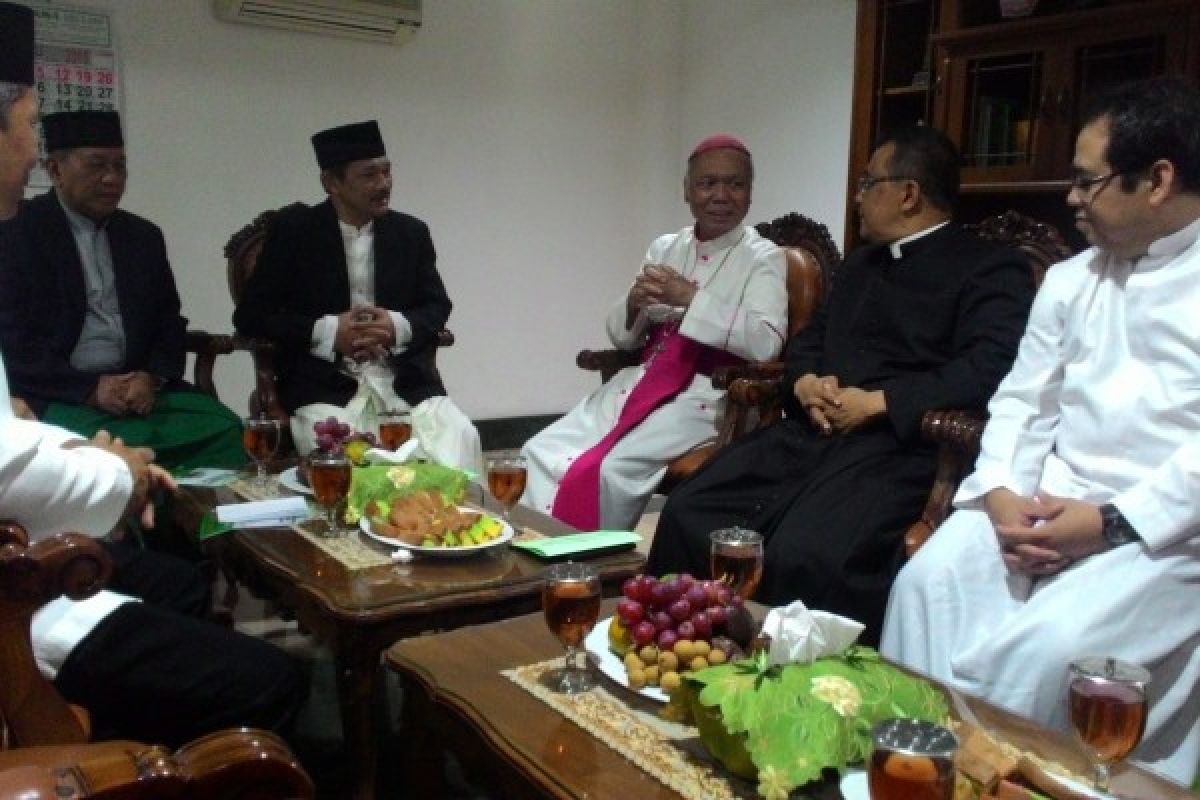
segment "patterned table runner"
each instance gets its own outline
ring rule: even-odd
[[[666,721],[654,714],[638,710],[609,691],[603,684],[585,693],[574,695],[558,694],[545,687],[541,681],[546,671],[562,666],[563,658],[555,659],[502,671],[502,674],[671,789],[690,800],[729,800],[757,797],[755,788],[747,782],[731,776],[716,765],[700,742],[695,728]]]

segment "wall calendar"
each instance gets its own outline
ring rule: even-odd
[[[35,84],[40,114],[82,110],[120,110],[120,83],[117,56],[109,13],[100,10],[29,3],[35,14]],[[40,162],[29,178],[29,187],[45,188],[53,184]],[[45,156],[43,142],[40,155]]]

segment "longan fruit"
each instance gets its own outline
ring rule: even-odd
[[[682,680],[679,674],[674,671],[668,671],[663,673],[660,679],[660,685],[663,690],[669,693],[675,691],[680,687]]]
[[[693,656],[702,656],[707,657],[712,648],[708,641],[701,640],[696,640],[693,644]]]
[[[624,662],[627,671],[632,671],[636,669],[643,669],[645,665],[643,661],[633,652],[626,654]]]
[[[712,648],[707,657],[710,664],[714,666],[726,663],[728,657],[726,653],[719,648]]]
[[[628,684],[631,689],[640,689],[646,685],[646,675],[644,670],[638,669],[636,670],[630,670],[627,676]]]
[[[658,665],[652,665],[646,667],[644,671],[646,685],[658,685],[660,672]]]
[[[674,653],[679,659],[681,663],[685,663],[690,660],[693,654],[693,643],[689,640],[681,639],[676,642],[674,649]]]
[[[641,649],[638,654],[644,664],[653,664],[658,662],[659,652],[657,648],[653,645],[644,645]]]
[[[674,652],[667,651],[660,654],[658,665],[663,672],[677,671],[679,666],[680,661],[678,657]]]
[[[689,669],[693,671],[698,671],[707,668],[709,664],[705,657],[697,655],[689,661]]]

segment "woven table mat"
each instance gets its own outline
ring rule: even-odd
[[[356,571],[382,566],[392,565],[391,551],[384,546],[367,539],[357,527],[338,537],[328,538],[306,528],[308,521],[289,527],[349,570]],[[272,477],[272,484],[265,492],[252,484],[246,479],[239,478],[230,484],[230,488],[245,500],[254,501],[280,497],[280,487],[276,478]]]
[[[640,711],[609,691],[603,684],[581,694],[566,695],[553,692],[541,683],[546,671],[563,666],[562,657],[503,671],[503,675],[674,791],[691,800],[729,800],[757,797],[753,786],[725,773],[711,759],[700,742],[695,728],[663,720],[652,713]]]

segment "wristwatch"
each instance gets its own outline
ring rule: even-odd
[[[1132,542],[1141,542],[1142,538],[1115,505],[1111,503],[1105,503],[1098,508],[1102,518],[1102,527],[1101,534],[1111,549]]]

